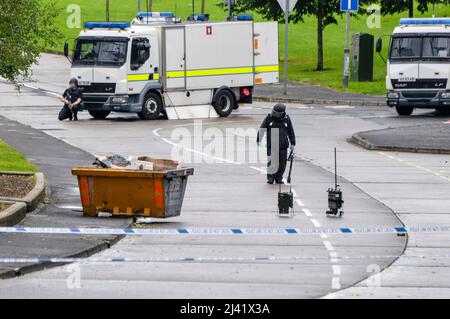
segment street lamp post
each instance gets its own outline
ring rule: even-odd
[[[287,95],[287,87],[288,67],[288,36],[289,16],[290,12],[289,11],[290,7],[289,6],[289,1],[291,0],[286,0],[285,9],[285,38],[284,59],[284,95]]]
[[[347,11],[346,16],[347,16],[346,29],[346,42],[344,52],[344,69],[343,84],[343,88],[348,88],[349,82],[349,75],[350,55],[350,21],[351,15],[350,11]]]

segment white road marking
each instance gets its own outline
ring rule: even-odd
[[[324,246],[325,246],[328,251],[334,251],[334,248],[332,244],[330,243],[332,242],[327,241],[323,241]]]
[[[296,202],[300,207],[304,207],[305,205],[303,201],[299,198],[298,199],[297,197]]]
[[[158,128],[152,131],[152,132],[155,136],[160,137],[159,131],[163,128]]]
[[[58,208],[65,209],[74,210],[81,211],[84,209],[80,206],[68,205],[59,205],[55,206]]]
[[[321,227],[321,225],[316,219],[312,218],[311,221],[315,227]]]
[[[332,266],[333,272],[333,274],[336,275],[341,275],[341,267],[338,265],[334,265]]]
[[[253,166],[250,166],[250,168],[259,172],[262,174],[267,174],[267,173],[266,169],[261,168]]]
[[[411,167],[427,172],[436,176],[448,182],[450,182],[450,178],[441,174],[442,173],[437,172],[425,167],[409,162],[399,157],[388,154],[387,154],[384,152],[378,152],[378,154],[379,154],[390,159],[403,163]]]
[[[218,157],[212,156],[203,152],[199,151],[189,148],[184,147],[166,138],[162,138],[162,140],[171,145],[182,148],[190,152],[214,159],[218,162],[223,162],[231,164],[240,165],[242,165],[242,163]]]
[[[341,288],[340,279],[339,277],[333,277],[332,282],[332,289],[337,290],[339,290]]]
[[[332,250],[329,254],[331,258],[330,262],[333,263],[337,263],[338,261],[337,256],[338,258],[338,256],[337,252],[333,251]]]
[[[356,108],[354,106],[346,105],[333,105],[329,106],[325,106],[325,108],[330,109],[352,109]]]
[[[330,261],[332,264],[338,262],[337,257],[338,256],[336,252],[334,252],[334,248],[330,242],[323,239],[329,238],[325,234],[321,234],[322,243],[326,248],[329,252],[331,258]],[[335,290],[340,288],[340,278],[335,276],[339,276],[341,272],[340,268],[335,268],[335,266],[340,267],[337,265],[332,265],[333,268],[332,287]],[[212,158],[215,158],[216,160],[234,164],[238,165],[242,165],[242,163],[237,162],[211,156],[202,152],[197,151],[189,148],[184,148],[188,151]],[[318,220],[312,217],[312,212],[306,208],[302,208],[302,210],[308,218],[309,217],[315,227],[319,228],[321,225]],[[162,130],[160,128],[153,130],[153,134],[159,137],[164,141],[169,144],[178,147],[182,147],[169,139],[160,137],[159,130]],[[247,166],[252,169],[260,172],[264,174],[268,174],[266,170],[258,167],[252,166]],[[296,203],[301,207],[305,206],[303,202],[300,198],[297,198]],[[296,195],[292,195],[298,197],[297,192],[291,188],[292,193]],[[336,269],[339,269],[338,273]]]

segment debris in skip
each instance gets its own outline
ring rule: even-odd
[[[126,158],[120,155],[98,156],[92,167],[80,167],[72,169],[72,174],[77,176],[82,206],[84,215],[93,217],[112,216],[164,218],[180,216],[188,177],[194,174],[194,168],[182,168],[179,162],[166,159],[158,159],[146,156]]]
[[[93,164],[94,165],[99,168],[125,169],[128,170],[144,170],[151,171],[155,170],[159,171],[169,169],[174,169],[181,168],[180,164],[177,161],[158,159],[144,156],[140,157],[130,157],[127,159],[120,155],[114,155],[110,156],[98,156]]]

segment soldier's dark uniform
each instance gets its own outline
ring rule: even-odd
[[[291,119],[286,113],[286,106],[282,104],[276,104],[272,111],[262,122],[257,138],[257,143],[260,143],[265,133],[267,133],[267,145],[268,165],[268,169],[270,169],[272,163],[276,160],[273,156],[278,156],[279,161],[278,170],[275,172],[269,172],[268,170],[267,180],[269,184],[273,184],[275,181],[278,185],[283,183],[283,175],[286,168],[288,157],[288,150],[291,146],[292,151],[296,144],[295,134]],[[274,129],[277,129],[279,138],[278,141],[273,141],[272,137],[275,133]],[[278,149],[278,154],[272,154],[272,150],[277,151]],[[272,143],[278,143],[278,147]]]

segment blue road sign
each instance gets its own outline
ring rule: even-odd
[[[359,4],[359,0],[341,0],[341,11],[358,11]]]

